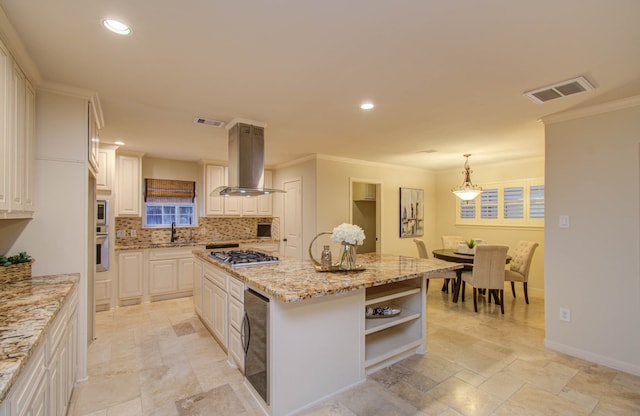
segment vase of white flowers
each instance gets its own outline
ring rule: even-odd
[[[358,268],[356,261],[357,245],[362,245],[365,238],[366,238],[363,229],[356,225],[347,223],[343,223],[333,229],[331,236],[331,240],[342,244],[342,250],[338,267],[342,270],[352,270]]]

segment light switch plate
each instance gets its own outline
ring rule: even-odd
[[[567,215],[560,215],[559,218],[559,227],[562,228],[569,228],[570,226],[570,217]]]

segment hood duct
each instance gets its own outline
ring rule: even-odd
[[[213,195],[230,196],[258,196],[284,191],[276,189],[264,188],[264,127],[243,123],[236,123],[229,130],[228,155],[228,186],[217,187],[212,193]]]

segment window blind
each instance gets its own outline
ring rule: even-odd
[[[532,219],[544,219],[544,185],[538,185],[536,186],[531,186],[529,192],[530,196],[529,205],[529,217]]]
[[[196,183],[193,181],[186,181],[161,179],[145,178],[145,202],[194,202],[195,196],[195,191]]]
[[[481,201],[480,210],[480,217],[483,219],[498,219],[498,189],[485,189],[480,196]]]
[[[524,218],[524,187],[505,187],[503,193],[504,191],[504,219],[520,219]]]

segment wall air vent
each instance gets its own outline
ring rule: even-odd
[[[193,122],[195,123],[193,124],[199,124],[211,126],[216,127],[222,127],[225,123],[221,121],[203,118],[204,117],[195,117]]]
[[[553,85],[526,92],[523,94],[535,102],[541,104],[552,100],[593,90],[594,88],[587,80],[585,77],[581,76],[576,78],[560,82]]]

